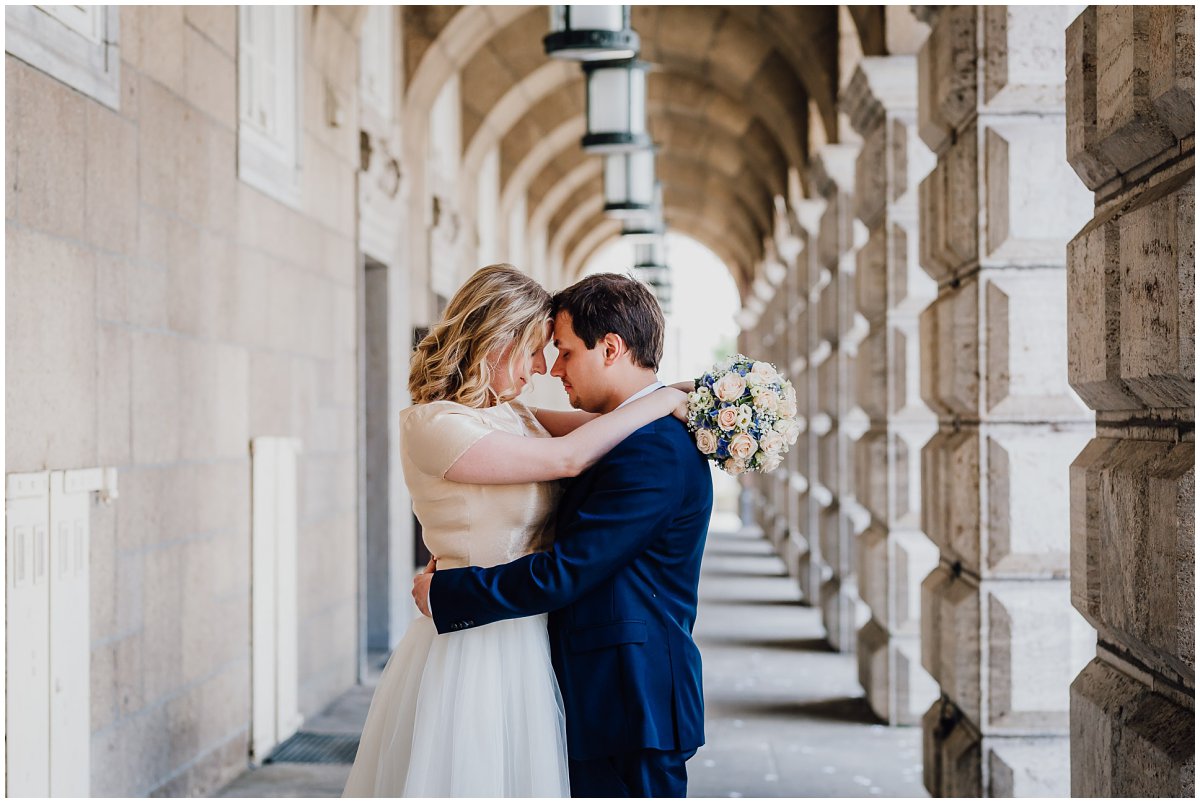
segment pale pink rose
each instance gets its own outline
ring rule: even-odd
[[[723,469],[730,475],[735,476],[742,474],[746,471],[746,464],[732,458],[727,458],[723,465]]]
[[[761,467],[761,472],[766,473],[774,470],[782,464],[782,456],[767,454],[762,458]]]
[[[760,438],[760,446],[767,455],[775,456],[780,454],[783,450],[785,446],[785,439],[783,435],[776,431],[768,431]]]
[[[735,372],[730,372],[717,381],[714,385],[714,393],[718,399],[728,402],[732,402],[738,399],[745,393],[747,385],[745,379]]]
[[[706,455],[714,453],[717,447],[717,439],[714,433],[708,429],[700,429],[695,433],[696,443],[700,452]]]
[[[795,417],[798,412],[795,399],[789,399],[785,397],[783,400],[778,403],[777,410],[779,415],[790,418]]]
[[[729,431],[734,429],[737,423],[738,415],[738,409],[733,407],[727,407],[719,411],[717,419],[718,426],[725,431]]]
[[[771,413],[774,413],[779,409],[780,401],[778,394],[772,390],[763,390],[755,397],[754,402],[755,406],[761,410]]]
[[[758,443],[750,434],[742,432],[733,436],[728,447],[729,453],[733,458],[743,461],[748,461],[753,455],[758,447]]]

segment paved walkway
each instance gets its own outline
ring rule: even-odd
[[[797,605],[798,590],[765,539],[722,530],[717,526],[709,538],[703,572],[697,636],[704,658],[708,742],[689,763],[690,792],[693,797],[886,797],[927,796],[921,783],[919,728],[890,728],[877,724],[862,698],[853,656],[833,653],[824,641],[818,610]],[[217,794],[224,797],[339,796],[349,770],[347,765],[274,763],[248,772]],[[373,687],[361,686],[350,690],[319,716],[305,723],[304,732],[353,735],[361,731]]]

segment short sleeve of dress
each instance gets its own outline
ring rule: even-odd
[[[413,464],[424,473],[441,478],[468,449],[484,436],[494,431],[477,413],[469,408],[449,402],[433,402],[414,406],[406,413],[401,430],[402,445]]]
[[[543,427],[536,417],[537,408],[529,406],[518,400],[513,400],[510,405],[521,420],[527,433],[536,437],[550,437],[550,433]]]

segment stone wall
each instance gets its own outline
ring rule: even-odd
[[[302,714],[311,714],[356,680],[356,326],[355,173],[358,160],[358,129],[327,125],[327,91],[346,100],[353,121],[357,36],[337,15],[323,21],[327,47],[350,57],[320,62],[313,44],[318,15],[301,10],[303,198],[295,209],[271,199],[237,180],[237,13],[234,7],[125,7],[120,18],[121,95],[115,111],[6,55],[7,472],[111,466],[119,468],[120,499],[93,512],[91,558],[92,795],[203,794],[245,768],[250,714],[250,439],[265,434],[300,438],[299,665]]]
[[[1065,795],[1068,791],[1068,685],[1091,651],[1091,632],[1070,605],[1068,582],[1068,466],[1093,433],[1092,414],[1067,383],[1067,322],[1066,243],[1089,214],[1090,203],[1065,161],[1064,32],[1074,13],[1064,8],[950,6],[941,11],[919,55],[918,128],[938,162],[920,187],[921,266],[938,282],[938,294],[920,320],[922,396],[938,416],[938,431],[922,451],[922,527],[940,551],[940,564],[922,585],[921,660],[941,687],[942,697],[925,715],[925,783],[931,794],[953,796]]]
[[[1068,347],[1071,385],[1097,414],[1097,434],[1070,466],[1072,603],[1098,631],[1096,657],[1071,685],[1071,794],[1078,796],[1195,796],[1194,688],[1195,498],[1194,456],[1195,282],[1194,253],[1194,8],[1181,6],[1087,7],[1067,32],[1067,158],[1095,196],[1094,216],[1068,246]]]

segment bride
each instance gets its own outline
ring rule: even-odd
[[[537,282],[509,265],[493,265],[478,270],[453,297],[444,317],[420,343],[411,361],[409,387],[414,405],[401,413],[403,471],[427,545],[441,568],[498,565],[552,545],[552,514],[558,495],[557,480],[578,475],[637,429],[672,412],[686,398],[680,390],[665,387],[606,415],[535,410],[516,400],[532,375],[547,372],[543,351],[551,335],[551,296]],[[439,636],[430,618],[417,616],[387,662],[374,695],[344,797],[570,797],[563,705],[551,663],[546,614],[504,621]]]

